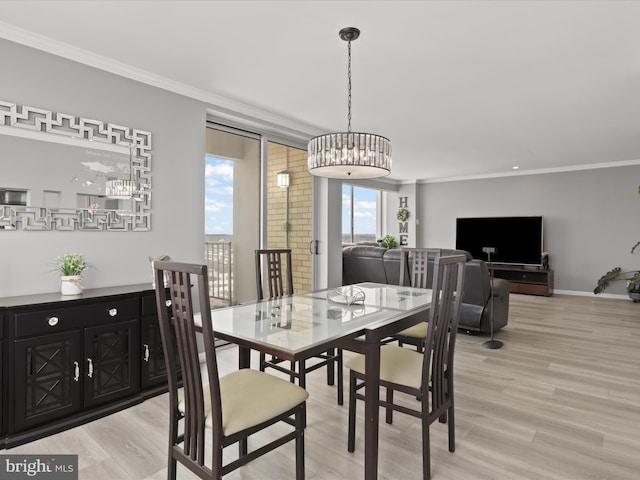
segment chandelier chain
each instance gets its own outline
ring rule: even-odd
[[[351,39],[348,42],[348,132],[351,133],[351,105],[352,101],[351,92],[352,85],[351,78]]]

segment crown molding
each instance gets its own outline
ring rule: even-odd
[[[556,173],[579,171],[598,169],[640,165],[640,159],[631,160],[591,164],[586,164],[549,168],[544,169],[524,170],[491,174],[475,175],[455,177],[447,177],[432,179],[427,179],[419,180],[418,183],[422,184],[451,182],[471,180],[477,180],[495,178],[522,176]]]
[[[47,37],[8,24],[0,21],[0,38],[14,42],[114,74],[174,93],[210,104],[207,111],[221,117],[229,117],[239,119],[252,119],[263,124],[276,126],[291,133],[295,132],[296,137],[308,139],[321,133],[319,128],[249,105],[245,103],[186,85],[132,66]]]

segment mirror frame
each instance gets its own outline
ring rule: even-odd
[[[0,101],[0,134],[31,138],[44,141],[92,148],[113,149],[115,145],[127,150],[128,154],[134,146],[131,159],[132,167],[132,176],[137,186],[133,210],[97,210],[82,208],[52,208],[29,206],[0,205],[0,229],[9,230],[40,231],[47,230],[70,231],[151,231],[151,133],[124,126],[4,101]]]

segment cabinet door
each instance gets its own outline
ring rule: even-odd
[[[167,382],[167,375],[158,317],[142,317],[142,355],[141,384],[143,389]]]
[[[5,407],[6,403],[5,396],[7,394],[7,390],[4,385],[3,360],[3,348],[4,342],[0,339],[0,434],[3,434],[5,431],[5,423],[4,419],[5,415]],[[1,329],[1,323],[0,326]]]
[[[84,340],[85,363],[84,372],[84,401],[87,408],[132,395],[139,391],[140,383],[140,362],[139,325],[136,319],[129,321],[85,329]]]
[[[142,373],[141,381],[143,389],[149,387],[167,383],[167,372],[158,317],[142,317]],[[177,342],[173,333],[172,338],[176,360],[176,364],[178,364],[178,376],[180,379],[180,371],[177,347]]]
[[[80,331],[76,330],[68,332],[15,341],[14,382],[13,386],[14,408],[13,422],[15,431],[21,431],[52,420],[67,416],[81,409],[80,342]]]

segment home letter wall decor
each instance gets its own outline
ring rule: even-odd
[[[409,224],[408,220],[409,216],[409,211],[407,210],[408,202],[408,197],[399,197],[399,209],[397,214],[397,218],[399,221],[399,246],[408,246],[409,230]]]

